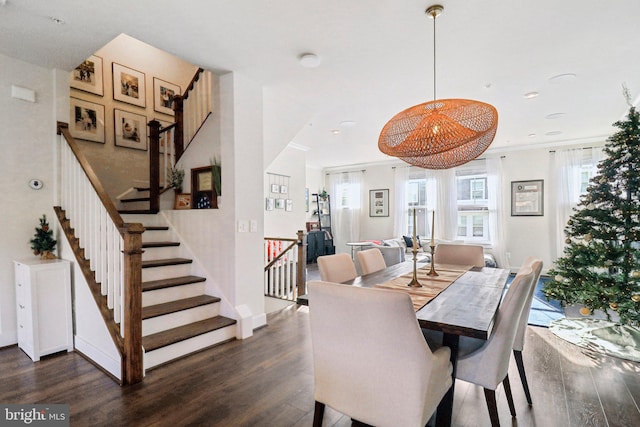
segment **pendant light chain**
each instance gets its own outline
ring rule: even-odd
[[[434,102],[437,98],[436,97],[436,21],[437,15],[434,11],[433,15],[433,19],[434,23],[433,28],[433,53],[434,57],[433,64],[433,98]]]

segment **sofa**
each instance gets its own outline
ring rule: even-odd
[[[412,243],[412,238],[405,236],[398,238],[386,239],[381,241],[382,247],[399,247],[405,254],[405,258],[411,259],[413,251],[413,247],[407,243]],[[431,242],[429,238],[418,238],[419,242],[418,253],[422,254],[421,257],[426,257],[428,262],[430,262],[431,256],[429,246]],[[484,252],[485,266],[494,268],[498,266],[494,256],[491,253]],[[454,241],[435,239],[435,244],[443,243],[452,244],[464,244],[464,242],[459,240]]]

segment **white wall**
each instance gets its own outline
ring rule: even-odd
[[[172,123],[174,117],[154,110],[154,77],[178,85],[183,92],[195,74],[198,67],[154,47],[126,35],[122,34],[95,53],[103,59],[103,74],[104,96],[100,96],[72,88],[71,93],[72,97],[99,104],[105,106],[105,144],[80,140],[78,142],[112,200],[117,196],[133,186],[135,180],[148,182],[148,152],[114,145],[114,109],[143,115],[147,122],[153,119]],[[112,66],[113,62],[141,72],[145,74],[146,107],[140,107],[113,99],[113,81]]]
[[[0,125],[0,145],[3,153],[0,157],[0,167],[2,174],[0,181],[0,191],[1,197],[0,210],[3,218],[2,237],[0,245],[0,347],[17,343],[13,260],[34,257],[31,251],[29,241],[33,236],[40,216],[46,214],[50,224],[54,227],[57,221],[52,209],[54,197],[53,166],[53,155],[55,124],[53,111],[54,95],[53,85],[54,79],[53,72],[0,54]],[[11,98],[11,85],[28,88],[36,92],[36,103]],[[39,190],[32,190],[28,184],[31,178],[37,178],[43,181],[44,187]]]
[[[306,156],[305,152],[287,146],[267,168],[264,178],[264,198],[278,198],[289,199],[293,201],[293,210],[277,209],[270,211],[264,210],[264,237],[276,237],[295,238],[297,230],[305,230],[305,223],[307,215],[305,208],[305,162]],[[270,192],[270,182],[288,184],[288,194],[275,194]]]

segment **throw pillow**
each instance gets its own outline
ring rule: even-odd
[[[404,241],[408,249],[413,247],[413,238],[408,236],[403,236]],[[416,239],[418,243],[418,247],[421,247],[420,239],[419,236],[416,236]]]

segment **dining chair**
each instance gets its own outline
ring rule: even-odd
[[[535,287],[535,271],[530,267],[522,266],[520,270],[512,282],[498,310],[491,335],[488,340],[460,336],[458,353],[456,379],[483,386],[492,426],[499,426],[497,407],[495,396],[495,390],[502,381],[508,402],[511,415],[516,415],[511,392],[509,380],[507,375],[510,357],[522,313],[532,287]],[[442,340],[442,332],[423,329],[423,334],[430,347],[435,350],[441,346]]]
[[[529,268],[533,270],[534,274],[533,285],[531,288],[521,316],[515,337],[513,348],[513,353],[528,404],[532,406],[532,400],[525,371],[522,354],[524,348],[526,328],[528,324],[528,320],[534,294],[541,272],[544,262],[540,259],[529,255],[524,261],[518,273],[524,272]]]
[[[478,245],[456,244],[438,244],[435,249],[434,256],[434,262],[438,264],[469,265],[476,267],[484,267],[484,250],[482,246]]]
[[[452,384],[452,366],[450,362],[450,350],[447,346],[431,352],[422,335],[409,294],[379,289],[357,287],[311,280],[308,284],[310,325],[314,370],[314,393],[315,405],[313,426],[321,427],[326,405],[357,421],[378,427],[407,426],[423,427],[427,422]]]
[[[371,249],[363,250],[356,253],[356,256],[361,269],[363,275],[368,274],[385,269],[387,267],[385,260],[381,251],[375,247]]]
[[[357,275],[355,265],[349,254],[345,253],[340,253],[338,254],[321,256],[317,258],[317,262],[321,280],[329,282],[340,283],[354,279]]]

